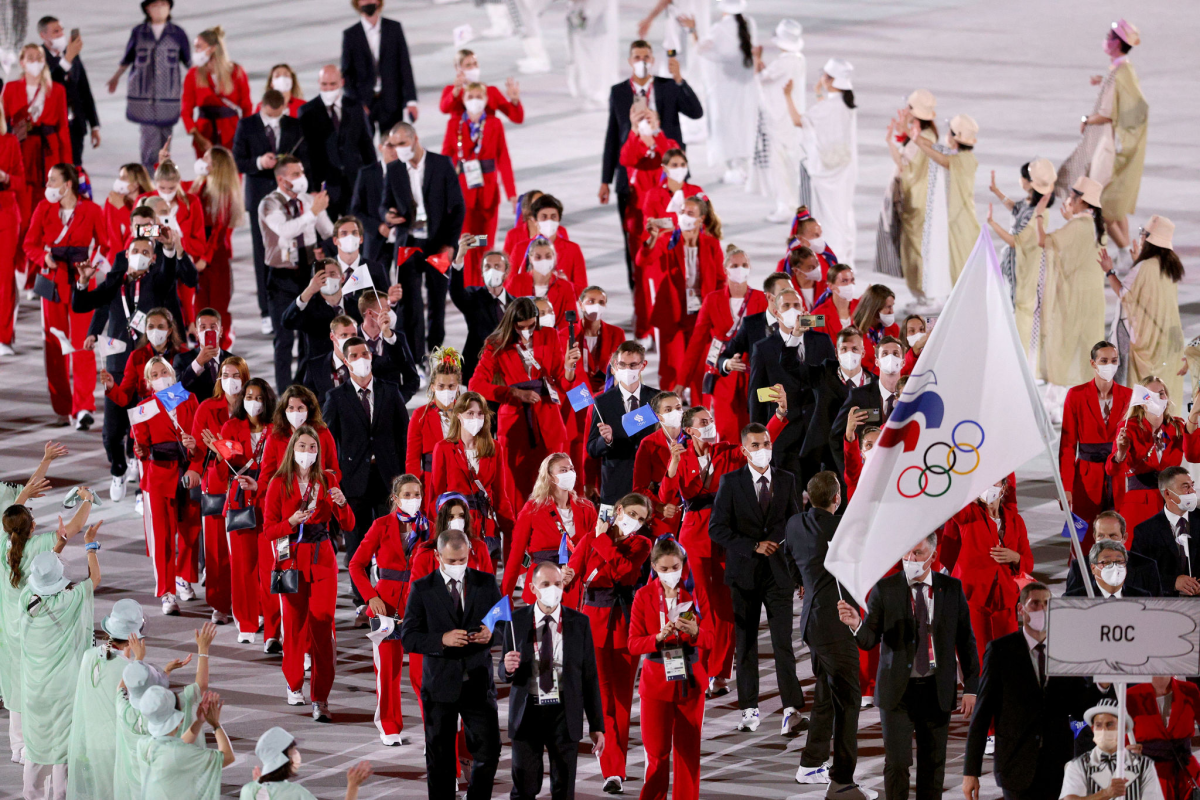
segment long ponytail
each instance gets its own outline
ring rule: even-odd
[[[749,69],[754,65],[753,50],[748,24],[744,15],[740,13],[733,15],[737,24],[739,44],[743,57],[743,65]]]
[[[10,583],[13,588],[19,588],[23,579],[21,568],[25,547],[31,536],[33,527],[33,517],[29,510],[23,505],[12,505],[3,512],[3,528],[9,538],[9,549],[7,555],[7,561],[10,573]]]

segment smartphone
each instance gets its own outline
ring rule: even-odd
[[[72,42],[79,39],[81,35],[79,28],[72,28],[69,35]]]
[[[487,235],[478,235],[476,237],[474,246],[477,247],[486,248],[488,245],[488,239]]]
[[[938,318],[937,314],[932,316],[925,316],[924,319],[926,326],[926,334],[927,336],[932,333],[933,328],[935,325]]]
[[[677,50],[673,49],[669,49],[666,51],[669,58],[675,58],[677,55]]]
[[[673,229],[675,225],[674,221],[670,218],[654,218],[653,222],[656,226],[665,229]]]
[[[864,409],[867,415],[865,421],[865,423],[879,424],[882,420],[882,413],[880,409]]]
[[[327,189],[327,183],[326,181],[322,181],[320,191],[324,193]]]
[[[819,328],[825,326],[825,315],[800,315],[799,321],[800,326],[806,328]]]
[[[761,402],[776,402],[776,395],[774,387],[762,387],[757,390],[757,399]]]
[[[207,330],[202,332],[202,346],[209,348],[217,348],[218,345],[217,334],[216,330]]]
[[[136,225],[134,231],[134,238],[158,238],[161,234],[162,225],[156,224],[144,224]]]

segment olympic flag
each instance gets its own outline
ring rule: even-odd
[[[1044,417],[1019,341],[1007,291],[988,230],[984,228],[874,449],[868,455],[853,498],[846,509],[824,563],[864,607],[868,591],[907,551],[996,482],[1046,449]]]

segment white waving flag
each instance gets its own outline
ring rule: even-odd
[[[1007,291],[987,228],[982,232],[890,418],[864,466],[855,494],[845,511],[824,563],[864,607],[867,592],[905,553],[998,480],[1046,450],[1040,405],[1022,352]]]

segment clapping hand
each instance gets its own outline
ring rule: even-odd
[[[88,527],[84,535],[84,541],[89,544],[95,542],[98,531],[103,523],[103,519]]]

